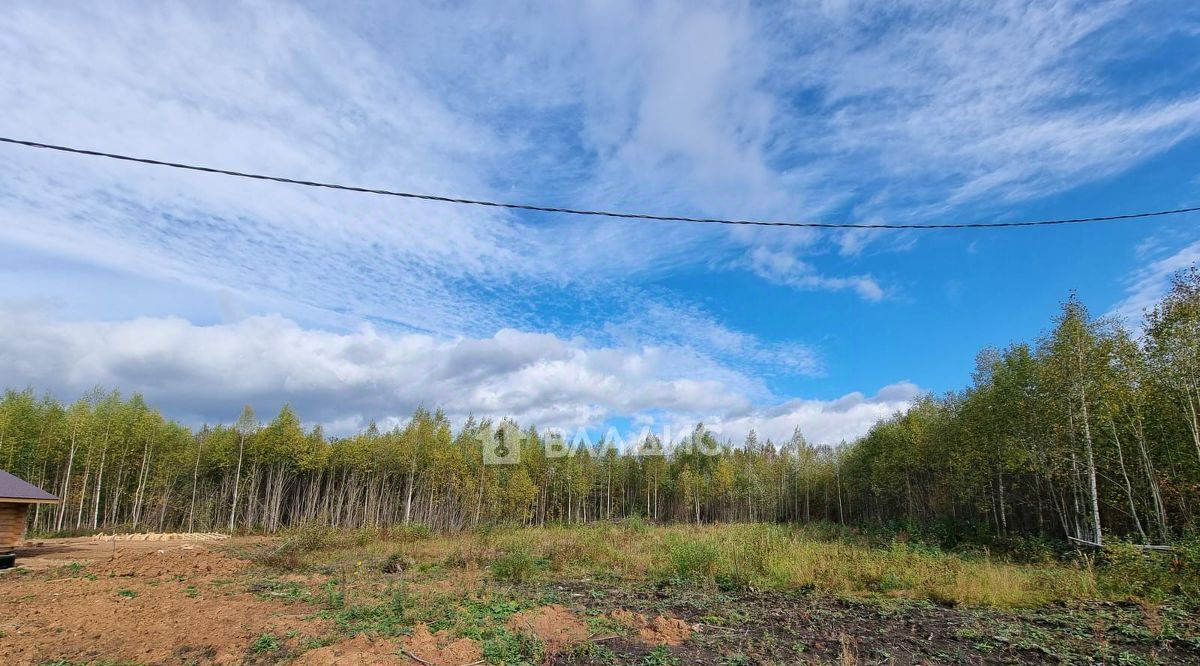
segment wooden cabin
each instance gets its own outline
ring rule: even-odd
[[[61,500],[53,495],[7,472],[0,470],[0,568],[11,567],[15,560],[14,550],[24,538],[27,522],[28,507],[33,504],[57,504]]]

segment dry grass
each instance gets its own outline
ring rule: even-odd
[[[325,566],[339,562],[370,569],[401,558],[419,567],[490,569],[493,578],[502,578],[512,562],[533,561],[532,573],[521,567],[521,576],[614,576],[625,580],[686,579],[701,585],[765,589],[806,589],[841,595],[924,599],[941,602],[1008,607],[1033,606],[1051,602],[1095,598],[1098,594],[1094,572],[1086,567],[1066,564],[1022,565],[996,561],[982,555],[959,555],[901,543],[880,547],[820,538],[802,528],[779,525],[741,525],[673,526],[634,529],[618,525],[501,529],[452,535],[429,535],[421,532],[331,533],[320,539],[298,535],[297,542],[318,546],[308,551],[292,553],[298,565]]]

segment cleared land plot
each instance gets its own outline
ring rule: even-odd
[[[118,541],[115,559],[112,542],[87,539],[47,540],[23,553],[22,568],[0,575],[0,664],[440,664],[549,664],[1036,663],[1196,663],[1200,658],[1200,622],[1194,604],[1177,598],[1135,600],[1104,590],[1091,569],[1071,564],[1015,565],[894,544],[884,548],[820,540],[787,528],[736,525],[703,528],[624,526],[504,530],[449,536],[430,535],[420,529],[346,532],[308,530],[273,539]]]

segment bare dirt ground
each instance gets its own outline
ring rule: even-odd
[[[144,533],[136,534],[100,535],[89,537],[58,539],[30,540],[17,550],[19,567],[37,571],[78,563],[85,564],[110,560],[132,553],[152,552],[164,549],[195,548],[210,547],[229,540],[226,535],[205,533]]]
[[[122,541],[113,541],[74,539],[37,541],[18,551],[18,568],[0,573],[0,664],[18,666],[50,663],[219,664],[274,663],[277,659],[261,659],[251,646],[266,633],[280,644],[275,656],[299,650],[304,640],[321,638],[330,632],[329,622],[311,619],[311,610],[253,594],[238,580],[248,563],[212,549],[213,538]]]

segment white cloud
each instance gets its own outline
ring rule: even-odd
[[[860,275],[840,277],[832,277],[819,274],[812,264],[799,258],[790,252],[773,250],[759,245],[748,253],[747,260],[751,270],[757,275],[771,282],[786,285],[803,290],[828,290],[832,291],[851,290],[868,301],[880,301],[886,294],[883,289],[871,275]]]
[[[1170,290],[1172,277],[1178,272],[1200,264],[1200,240],[1168,253],[1151,245],[1144,245],[1138,248],[1139,258],[1145,253],[1156,253],[1160,256],[1133,272],[1126,280],[1125,297],[1110,309],[1112,313],[1135,325],[1140,325],[1144,314],[1161,300]]]
[[[733,437],[736,443],[751,428],[755,429],[760,441],[770,438],[777,443],[786,442],[791,436],[795,427],[799,426],[807,439],[814,444],[835,444],[852,441],[865,434],[877,421],[907,409],[924,391],[911,382],[902,381],[884,387],[872,396],[854,392],[833,400],[794,399],[775,406],[757,410],[752,414],[722,422],[722,435]]]
[[[288,401],[308,420],[325,423],[333,432],[353,430],[370,422],[399,423],[418,405],[442,408],[459,422],[469,415],[513,418],[544,427],[595,427],[610,419],[627,417],[638,423],[671,423],[683,419],[725,423],[725,434],[741,434],[751,426],[767,437],[800,425],[816,441],[834,441],[862,434],[875,418],[889,414],[918,392],[911,384],[901,383],[870,398],[854,393],[835,401],[791,400],[777,406],[759,407],[742,389],[756,383],[728,368],[702,362],[670,347],[599,347],[581,339],[503,329],[491,337],[449,339],[420,334],[388,335],[368,326],[346,333],[308,329],[280,316],[251,316],[235,323],[198,326],[180,318],[141,318],[116,322],[62,320],[29,303],[9,302],[0,307],[0,373],[11,386],[27,384],[68,397],[98,385],[140,392],[170,415],[189,421],[229,422],[246,402],[266,415]]]
[[[1122,169],[1196,132],[1200,97],[1174,79],[1130,101],[1113,95],[1102,66],[1130,55],[1142,29],[1126,30],[1130,3],[1001,3],[971,13],[929,3],[778,5],[662,1],[492,7],[486,4],[379,6],[364,14],[310,11],[293,5],[174,5],[136,13],[16,3],[0,32],[1,124],[9,134],[236,168],[452,194],[705,214],[797,219],[834,215],[873,220],[944,212],[981,198],[1015,200],[1072,186]],[[728,266],[759,246],[799,261],[787,282],[808,290],[845,290],[876,299],[882,292],[872,276],[833,277],[817,247],[834,238],[843,254],[856,254],[880,235],[855,231],[839,237],[802,230],[723,229],[645,222],[572,221],[540,216],[534,225],[494,212],[322,192],[102,163],[5,147],[0,169],[1,239],[257,298],[288,298],[356,318],[376,318],[442,333],[484,333],[523,322],[504,296],[539,284],[574,290],[682,266]]]
[[[303,11],[278,6],[232,7],[210,12],[184,5],[112,16],[98,7],[57,15],[43,6],[14,6],[0,32],[0,97],[16,102],[0,107],[0,125],[14,135],[190,162],[319,179],[402,185],[418,191],[485,191],[481,178],[502,152],[503,140],[488,128],[454,113],[407,73],[388,67],[371,47],[349,33],[331,31]],[[238,291],[257,298],[284,297],[303,303],[447,332],[497,324],[501,315],[455,282],[492,279],[529,252],[530,243],[503,217],[474,210],[323,192],[31,152],[8,147],[0,164],[0,206],[8,221],[0,232],[3,241],[67,254],[152,277]],[[464,299],[471,303],[472,320],[462,316]]]
[[[1200,108],[1194,65],[1166,68],[1145,82],[1118,81],[1111,71],[1145,56],[1148,31],[1167,37],[1184,21],[1147,17],[1136,2],[1007,2],[971,8],[925,2],[756,4],[729,2],[596,0],[558,4],[384,3],[358,14],[284,4],[172,4],[125,12],[106,5],[67,6],[14,2],[0,27],[0,121],[5,134],[237,169],[445,194],[597,207],[778,219],[920,220],[933,215],[991,215],[983,201],[1009,203],[1067,189],[1121,171],[1197,133]],[[779,403],[767,379],[837,371],[801,340],[765,341],[700,307],[702,288],[649,288],[659,276],[738,270],[802,291],[833,291],[879,301],[890,291],[874,271],[836,268],[869,250],[911,248],[915,235],[745,228],[531,216],[230,180],[0,146],[0,257],[29,254],[86,266],[73,275],[118,272],[144,280],[79,280],[53,288],[83,301],[111,302],[114,288],[153,295],[153,305],[123,294],[120,311],[73,306],[71,321],[21,319],[71,348],[61,355],[10,323],[7,362],[40,387],[54,367],[65,390],[95,381],[147,388],[151,399],[215,417],[225,382],[200,366],[236,368],[239,357],[265,366],[235,380],[247,400],[295,395],[330,423],[404,412],[414,401],[440,402],[459,410],[510,409],[543,422],[658,409],[742,416]],[[794,403],[797,417],[830,419],[826,433],[902,402],[876,396],[848,416],[823,403]],[[14,295],[48,296],[44,271],[3,266],[0,277]],[[1134,279],[1124,309],[1149,301],[1174,263],[1165,258]],[[205,308],[173,300],[213,298],[219,293],[225,328],[190,325]],[[93,318],[170,312],[182,316],[104,323]],[[439,376],[422,356],[459,364]],[[573,377],[595,381],[591,394],[573,385]],[[356,360],[361,352],[398,377]],[[271,346],[277,338],[291,341],[296,354]],[[314,323],[355,333],[323,333]],[[31,357],[50,362],[36,375]]]
[[[650,340],[656,346],[685,350],[724,365],[741,368],[758,375],[821,376],[825,370],[824,363],[817,350],[808,345],[794,341],[768,342],[750,334],[727,327],[699,308],[683,303],[674,303],[651,300],[640,300],[618,319],[606,323],[602,331],[615,345],[636,346]],[[742,387],[748,392],[765,394],[765,386]]]
[[[854,210],[858,216],[917,222],[965,209],[973,219],[1003,214],[998,207],[1053,193],[1122,171],[1200,131],[1200,91],[1196,90],[1194,66],[1151,68],[1160,74],[1133,83],[1112,73],[1154,52],[1147,44],[1157,44],[1189,29],[1186,18],[1165,22],[1140,3],[1071,1],[1052,3],[1012,0],[983,6],[925,2],[792,4],[779,30],[790,39],[778,61],[786,79],[820,97],[819,106],[790,120],[789,149],[819,154],[832,171],[842,171],[842,183],[866,193]]]

